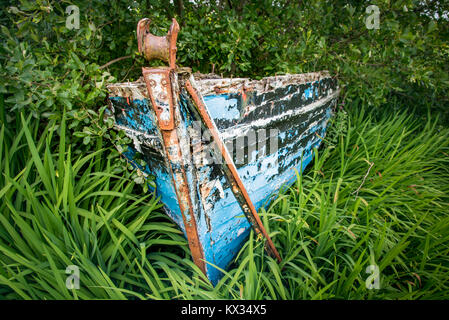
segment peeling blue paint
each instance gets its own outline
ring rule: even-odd
[[[217,95],[205,96],[204,100],[208,108],[209,113],[212,118],[215,119],[238,120],[240,117],[240,111],[239,111],[236,98],[231,98],[226,94]]]

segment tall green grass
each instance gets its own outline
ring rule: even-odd
[[[50,123],[41,133],[23,116],[18,131],[9,135],[3,126],[0,132],[0,163],[2,170],[0,185],[0,296],[7,299],[275,299],[446,299],[449,286],[449,129],[436,127],[435,119],[416,119],[405,114],[386,111],[376,115],[361,108],[352,108],[342,131],[338,123],[331,126],[325,147],[317,153],[315,160],[294,185],[282,191],[267,210],[260,210],[263,220],[283,259],[280,265],[264,253],[262,242],[251,235],[234,262],[216,287],[212,287],[192,262],[186,241],[177,227],[165,217],[157,200],[151,194],[141,195],[128,174],[114,174],[114,161],[109,149],[100,150],[76,157],[66,142],[64,120],[55,135],[55,123]],[[80,290],[66,289],[66,267],[73,264],[80,268]],[[367,289],[365,282],[370,275],[365,269],[371,265],[378,265],[380,273],[380,289]]]
[[[170,298],[158,275],[166,268],[184,264],[191,269],[185,238],[180,231],[159,210],[161,206],[151,193],[144,195],[133,193],[134,182],[128,177],[114,174],[113,159],[107,155],[110,150],[98,150],[87,155],[73,157],[71,147],[66,145],[66,128],[63,120],[59,129],[60,135],[56,138],[55,123],[48,125],[39,135],[38,130],[30,130],[30,120],[22,118],[21,129],[9,138],[5,136],[5,126],[0,130],[0,164],[3,169],[0,190],[0,294],[3,298],[44,299],[76,299],[103,298],[124,299],[128,297]],[[72,265],[80,267],[80,290],[68,290],[66,286],[66,268]],[[100,160],[102,164],[101,171],[93,170]],[[176,245],[176,251],[165,250]]]

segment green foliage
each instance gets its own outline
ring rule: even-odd
[[[30,125],[31,117],[25,118],[21,116],[21,128],[13,140],[6,139],[4,125],[0,131],[0,165],[4,170],[0,182],[0,297],[8,299],[81,299],[102,298],[123,299],[127,297],[150,298],[168,297],[160,286],[158,274],[166,267],[180,264],[177,260],[187,255],[188,248],[182,233],[158,209],[162,206],[151,193],[141,196],[131,178],[114,160],[119,155],[100,149],[87,155],[76,156],[70,146],[66,147],[67,132],[64,118],[59,129],[59,139],[55,140],[55,121],[50,122],[41,135],[36,133]],[[66,286],[66,268],[73,265],[80,267],[80,290],[68,290]],[[160,247],[185,245],[172,253],[160,252]],[[147,286],[152,287],[153,292],[147,290]]]
[[[163,35],[167,32],[172,17],[176,16],[182,25],[178,41],[178,61],[180,65],[192,67],[194,71],[222,73],[227,76],[249,76],[255,78],[273,74],[310,72],[327,69],[338,78],[347,101],[358,99],[367,104],[377,106],[384,104],[393,94],[407,99],[407,103],[434,99],[436,109],[448,103],[446,92],[449,88],[449,22],[442,15],[449,12],[449,6],[441,1],[418,1],[410,0],[394,1],[373,1],[380,9],[380,29],[368,29],[365,24],[367,18],[366,3],[355,1],[335,1],[319,0],[303,2],[289,1],[200,1],[190,2],[128,1],[35,1],[19,0],[0,14],[1,32],[4,39],[0,54],[2,83],[0,89],[5,96],[6,110],[26,108],[36,116],[61,114],[64,105],[68,110],[93,109],[104,101],[106,82],[132,80],[140,76],[140,67],[145,64],[141,58],[136,56],[137,48],[135,29],[137,21],[144,16],[152,19],[152,33]],[[71,4],[78,5],[80,14],[80,28],[71,30],[65,27],[68,15],[64,10]],[[131,57],[106,67],[101,67],[116,57]],[[431,18],[437,11],[441,14],[439,19]]]
[[[449,5],[443,4],[435,9],[431,0],[427,6],[420,7],[420,1],[375,1],[371,3],[378,6],[380,11],[380,29],[368,29],[365,24],[368,15],[366,11],[367,4],[363,2],[333,1],[281,2],[267,1],[231,1],[232,9],[227,5],[189,4],[190,10],[186,4],[183,26],[179,39],[179,61],[184,64],[204,73],[212,72],[259,78],[267,75],[308,72],[327,69],[339,79],[347,101],[358,99],[369,105],[379,106],[387,102],[387,98],[396,95],[406,98],[408,102],[435,99],[447,105],[449,50],[447,40],[449,36],[448,19],[433,20],[428,16],[437,11],[449,13]]]

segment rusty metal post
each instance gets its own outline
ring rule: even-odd
[[[167,157],[176,194],[183,220],[188,241],[194,262],[202,271],[206,275],[206,266],[204,258],[204,253],[199,238],[197,225],[191,199],[184,163],[180,146],[180,138],[176,129],[176,122],[174,110],[179,92],[175,92],[177,87],[171,84],[177,83],[177,76],[175,72],[176,50],[176,40],[179,29],[179,25],[174,18],[168,35],[165,37],[158,37],[154,36],[149,33],[149,19],[143,19],[138,23],[137,30],[138,43],[139,51],[149,60],[157,58],[165,61],[169,63],[169,67],[145,68],[141,68],[151,102],[157,118],[158,126],[161,132],[164,147],[164,151]]]
[[[172,20],[172,24],[167,35],[163,37],[153,35],[149,32],[149,28],[151,20],[147,18],[139,20],[136,32],[138,44],[138,49],[140,53],[143,53],[144,57],[149,61],[153,59],[158,59],[169,63],[170,69],[175,69],[177,47],[176,46],[177,37],[179,30],[179,25],[175,19]]]

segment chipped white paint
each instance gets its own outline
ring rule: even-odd
[[[320,80],[324,78],[329,78],[330,76],[328,71],[323,71],[321,72],[315,72],[302,74],[286,75],[275,76],[262,78],[261,80],[252,80],[248,78],[231,78],[209,79],[199,76],[197,80],[197,87],[201,94],[202,95],[216,94],[216,90],[221,90],[230,93],[240,93],[243,87],[261,92],[267,92],[275,90],[277,88],[294,84],[303,84]]]
[[[140,78],[139,81],[133,82],[119,83],[106,85],[109,92],[109,96],[112,97],[118,96],[121,97],[133,97],[133,99],[138,99],[142,100],[148,98],[148,95],[145,84]]]
[[[141,153],[142,153],[141,147],[139,142],[137,138],[137,136],[133,136],[132,138],[133,140],[134,146],[136,150],[137,151]]]
[[[220,132],[221,140],[226,140],[231,139],[237,136],[245,136],[250,130],[254,130],[254,128],[263,128],[268,126],[268,124],[274,121],[278,121],[289,117],[293,117],[301,114],[310,112],[328,102],[336,98],[339,93],[339,89],[323,99],[319,100],[297,109],[292,109],[285,112],[279,115],[274,116],[270,118],[256,120],[248,124],[238,126],[234,126],[224,130]]]
[[[215,179],[214,181],[213,179],[213,183],[212,186],[215,187],[216,187],[219,192],[220,198],[224,198],[225,195],[224,192],[222,184],[219,179]]]
[[[163,151],[161,147],[160,149],[161,143],[161,139],[159,136],[155,135],[149,135],[149,134],[120,125],[115,124],[114,127],[119,130],[123,130],[127,136],[133,140],[134,144],[135,147],[137,151],[141,152],[141,143],[158,151],[163,155]]]
[[[245,232],[246,229],[244,228],[240,228],[237,233],[237,237],[238,237],[244,232]]]
[[[160,120],[165,121],[170,121],[170,111],[168,89],[167,91],[168,86],[168,82],[165,78],[164,74],[158,73],[148,73],[148,78],[154,81],[154,86],[152,86],[152,90],[154,97],[156,105],[162,109],[162,111],[159,115]],[[165,81],[165,85],[163,85],[163,81]]]

